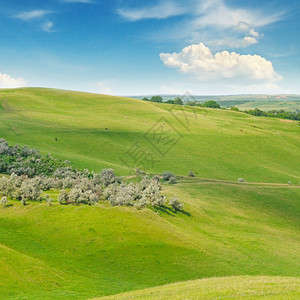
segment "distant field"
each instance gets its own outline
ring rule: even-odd
[[[221,106],[225,108],[229,108],[234,106],[239,108],[241,110],[245,110],[257,108],[266,111],[277,109],[275,110],[283,109],[287,111],[291,111],[300,110],[300,95],[245,95],[223,96],[193,96],[171,95],[163,96],[164,101],[170,100],[180,96],[183,100],[190,101],[203,102],[211,100],[217,101]],[[135,98],[142,99],[143,96]],[[148,98],[152,98],[149,95]]]
[[[134,299],[151,299],[155,300],[182,299],[219,299],[223,298],[236,299],[300,299],[300,292],[299,288],[300,282],[300,278],[268,277],[259,277],[241,276],[239,277],[232,277],[205,279],[193,281],[182,282],[154,288],[121,294],[108,297],[98,298],[100,300],[106,300],[113,299],[117,300]]]
[[[296,111],[296,110],[300,111],[300,101],[297,102],[293,101],[285,102],[287,101],[255,101],[253,102],[247,102],[242,104],[234,105],[237,107],[241,110],[248,110],[258,108],[265,111],[275,110],[279,110],[282,109],[286,111]]]
[[[137,167],[159,173],[167,169],[181,175],[187,175],[190,169],[198,173],[199,177],[235,180],[242,177],[250,181],[275,182],[300,182],[300,165],[294,162],[299,161],[300,127],[297,122],[285,122],[281,120],[255,117],[242,113],[223,110],[181,107],[165,104],[156,104],[138,100],[93,94],[44,89],[20,89],[14,90],[0,91],[0,136],[5,138],[12,144],[17,143],[38,147],[45,155],[49,152],[57,157],[70,160],[83,169],[87,167],[96,171],[109,167],[115,169],[118,174],[127,175]]]

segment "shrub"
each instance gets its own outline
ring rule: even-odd
[[[211,101],[207,101],[202,104],[203,107],[212,108],[220,108],[220,106],[217,102],[210,100]]]
[[[52,197],[51,199],[49,195],[46,195],[45,198],[45,200],[49,207],[52,206]]]
[[[176,178],[175,177],[171,177],[168,182],[170,184],[175,184],[176,182]]]
[[[143,175],[141,176],[145,175],[147,175],[145,174],[147,173],[142,170],[138,168],[136,168],[136,174],[139,175]]]
[[[161,191],[161,187],[159,183],[155,180],[150,180],[149,184],[143,192],[142,194],[142,198],[141,198],[144,203],[148,204],[148,203],[152,205],[153,206],[163,206],[165,202],[165,197],[162,196],[160,192]]]
[[[183,210],[183,206],[184,206],[178,199],[176,195],[169,201],[169,204],[173,209],[177,211],[181,211]]]
[[[116,176],[113,169],[103,169],[99,176],[101,184],[105,187],[109,186],[111,184],[118,182],[120,182],[120,179],[116,177]]]
[[[39,178],[34,178],[36,179],[28,179],[22,182],[21,188],[20,189],[20,193],[22,200],[28,201],[26,200],[38,201],[42,192],[40,186],[40,182]]]
[[[77,187],[73,187],[68,194],[68,199],[70,203],[77,205],[81,202],[84,202],[85,198],[81,189]]]
[[[63,190],[60,190],[58,197],[58,201],[61,205],[64,204],[68,203],[68,194],[66,190],[62,189]]]
[[[194,173],[191,171],[189,171],[188,176],[191,177],[195,177]]]
[[[15,187],[12,183],[9,178],[2,176],[4,177],[0,178],[0,195],[4,196],[8,196],[12,198],[13,194],[14,190],[15,192]]]
[[[165,181],[166,181],[171,184],[173,184],[177,181],[176,180],[174,173],[172,173],[168,171],[164,171],[161,175],[162,176],[162,180]]]
[[[1,204],[4,209],[8,203],[8,200],[6,196],[5,196],[1,198],[0,203]]]

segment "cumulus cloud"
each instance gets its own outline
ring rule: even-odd
[[[179,4],[172,1],[163,1],[153,6],[150,6],[139,9],[129,9],[131,8],[123,9],[119,9],[118,12],[122,17],[129,21],[136,21],[144,19],[163,19],[184,14],[188,12],[188,7],[184,7],[183,5],[179,5]]]
[[[233,52],[224,51],[213,54],[209,48],[202,43],[185,47],[180,53],[161,53],[160,58],[165,66],[178,69],[182,74],[190,74],[201,81],[208,81],[220,79],[228,81],[243,81],[256,82],[273,83],[283,79],[280,75],[276,73],[271,62],[258,55],[243,55]]]
[[[0,73],[0,88],[13,88],[22,87],[26,85],[25,80],[22,78],[16,78],[18,79],[13,78],[9,75],[8,74]]]
[[[33,11],[22,12],[16,15],[14,15],[14,18],[21,19],[19,20],[25,21],[29,21],[35,19],[41,18],[53,12],[45,10],[31,10]]]

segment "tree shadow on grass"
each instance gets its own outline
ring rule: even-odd
[[[160,207],[156,207],[155,206],[154,211],[164,213],[162,214],[166,214],[174,217],[178,214],[183,214],[187,216],[191,216],[192,215],[188,212],[183,210],[181,211],[175,210],[167,206],[164,205]]]
[[[1,208],[5,209],[13,206],[13,204],[7,204],[3,207]]]

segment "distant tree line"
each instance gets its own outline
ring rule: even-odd
[[[245,110],[244,112],[251,115],[256,116],[260,116],[276,118],[288,119],[292,120],[296,120],[300,121],[300,112],[288,112],[282,109],[280,110],[273,110],[265,112],[257,108],[253,109],[255,110]]]
[[[153,96],[150,98],[144,98],[141,100],[147,101],[161,103],[173,104],[178,105],[185,105],[202,107],[215,108],[221,108],[219,104],[216,102],[211,100],[203,103],[195,102],[196,101],[191,101],[184,103],[180,97],[177,97],[173,100],[168,100],[164,102],[163,103],[163,98],[160,96]]]
[[[212,100],[206,101],[202,103],[194,101],[184,102],[180,99],[182,98],[177,97],[173,100],[168,100],[164,102],[162,96],[154,96],[149,99],[144,97],[142,100],[163,103],[179,105],[184,105],[201,107],[210,108],[225,109],[227,108],[222,108],[218,102]],[[293,112],[288,112],[282,109],[280,110],[273,110],[265,112],[257,108],[253,109],[254,110],[250,110],[240,111],[254,116],[260,116],[278,118],[294,120],[300,120],[300,112],[297,111]],[[236,107],[230,105],[246,103],[251,101],[246,101],[223,101],[226,107],[230,107],[229,109],[234,111],[238,111],[240,110]]]

